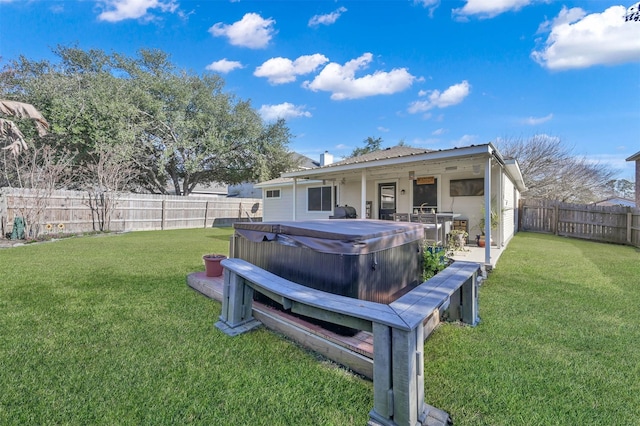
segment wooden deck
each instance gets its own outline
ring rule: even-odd
[[[369,378],[373,378],[373,335],[369,332],[361,331],[353,336],[346,336],[335,333],[320,326],[255,301],[253,301],[253,316],[269,328],[282,333],[303,346],[316,352]],[[204,272],[195,272],[187,276],[187,285],[207,297],[221,302],[223,291],[223,277],[207,277]]]
[[[335,333],[316,324],[308,322],[303,319],[255,301],[253,305],[252,316],[268,328],[283,334],[305,347],[368,378],[373,378],[373,333],[365,331],[360,331],[351,337]],[[222,302],[224,277],[207,277],[205,272],[197,272],[187,275],[187,285],[209,298],[220,302]],[[440,310],[436,309],[423,323],[424,330],[423,334],[425,341],[440,322]],[[212,318],[214,323],[218,318]]]

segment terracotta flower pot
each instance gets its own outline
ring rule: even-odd
[[[205,271],[207,277],[217,277],[221,276],[223,272],[223,268],[220,263],[222,260],[228,258],[224,255],[218,254],[210,254],[202,256],[205,264]]]

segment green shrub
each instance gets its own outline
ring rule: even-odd
[[[432,277],[447,267],[450,263],[446,250],[442,247],[435,244],[429,245],[425,244],[423,251],[423,281],[425,281]]]

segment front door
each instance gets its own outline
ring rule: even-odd
[[[396,213],[396,182],[390,183],[382,183],[378,185],[379,203],[378,201],[379,209],[379,219],[388,220],[393,220],[393,214]]]

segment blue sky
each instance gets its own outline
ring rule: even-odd
[[[635,1],[540,1],[536,0],[250,1],[111,0],[93,1],[0,0],[0,66],[22,54],[31,59],[55,59],[50,50],[60,44],[134,55],[139,48],[159,48],[169,53],[174,64],[197,73],[219,72],[226,81],[226,90],[250,101],[267,122],[283,116],[294,136],[290,148],[317,160],[326,149],[338,159],[362,144],[367,137],[380,137],[388,147],[402,140],[410,146],[439,149],[541,135],[560,139],[576,153],[620,169],[619,177],[634,180],[632,164],[623,160],[640,150],[640,21],[624,22],[629,7],[638,7]]]

